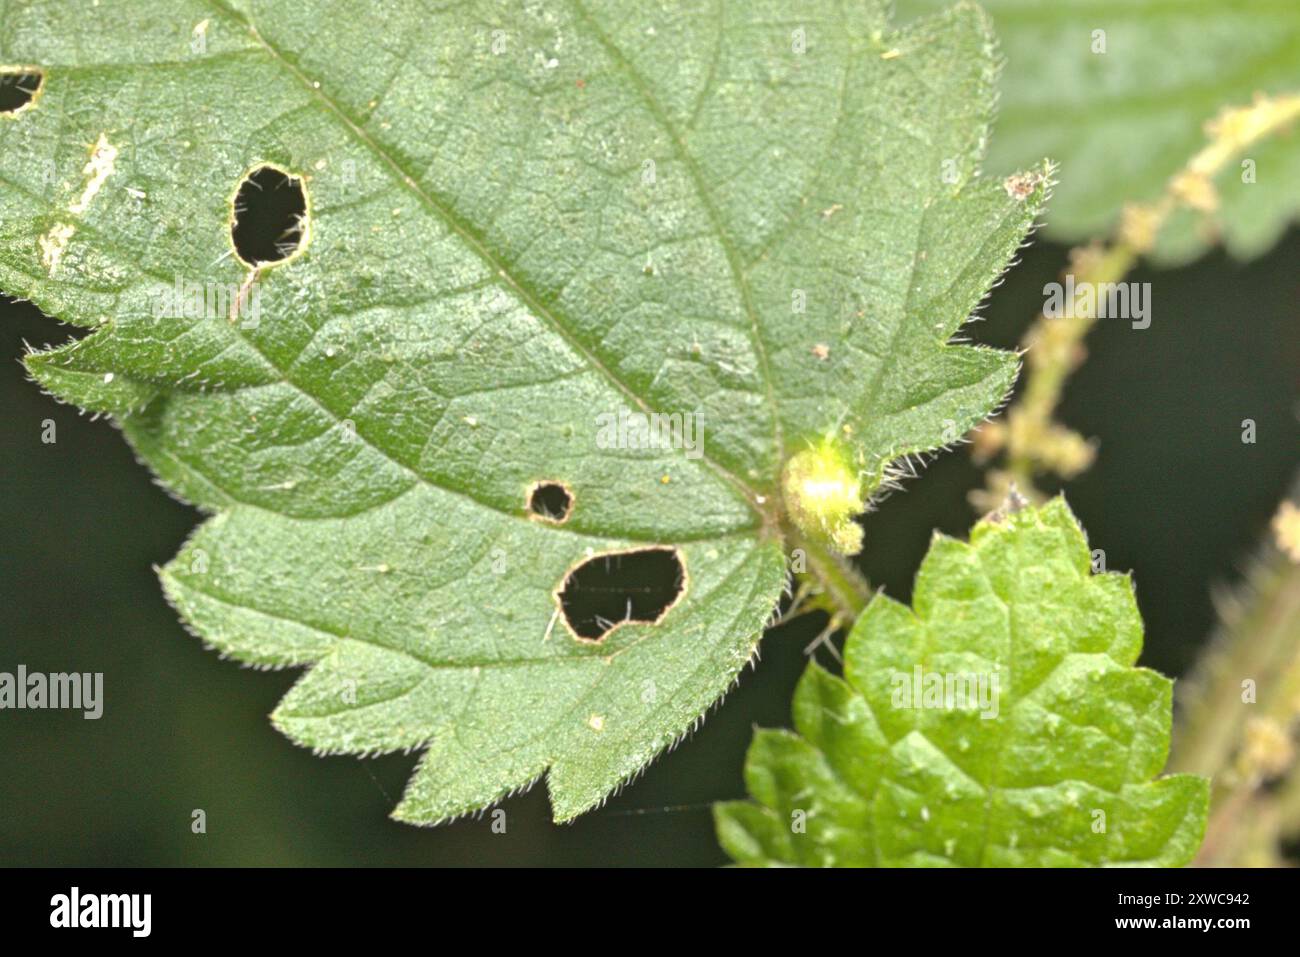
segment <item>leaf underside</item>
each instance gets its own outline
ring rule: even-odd
[[[834,435],[865,475],[879,477],[891,461],[948,444],[998,407],[1016,374],[1013,354],[950,342],[1024,239],[1049,189],[1044,163],[1013,188],[977,176],[993,110],[997,60],[987,18],[970,4],[891,33],[881,3],[597,3],[382,3],[360,21],[325,1],[9,5],[0,35],[0,65],[39,65],[45,82],[32,107],[0,119],[0,288],[92,332],[81,341],[26,358],[31,374],[55,396],[112,416],[165,487],[210,515],[160,577],[185,623],[221,653],[258,667],[308,667],[272,718],[290,739],[324,753],[424,752],[395,816],[428,824],[481,808],[546,775],[557,820],[593,808],[690,728],[748,662],[786,581],[779,493],[782,462],[814,441]],[[596,643],[570,633],[554,595],[569,570],[588,558],[653,545],[675,548],[684,571],[682,596],[657,623],[625,622]],[[246,173],[266,163],[300,177],[308,199],[303,248],[255,277],[231,249],[231,201]],[[598,442],[598,415],[650,411],[699,416],[703,455]],[[155,305],[179,282],[258,290],[261,319],[159,315]],[[526,505],[535,482],[564,483],[573,499],[565,524],[534,518]]]
[[[798,687],[793,708],[796,731],[757,731],[746,761],[746,782],[755,801],[727,802],[714,807],[720,841],[735,861],[746,865],[871,866],[1002,866],[1183,865],[1193,857],[1202,839],[1208,803],[1208,781],[1188,774],[1152,779],[1165,765],[1170,736],[1172,682],[1152,671],[1133,667],[1142,645],[1142,626],[1128,575],[1091,573],[1091,554],[1082,531],[1062,498],[1043,506],[982,520],[967,543],[936,535],[916,579],[913,608],[877,594],[845,643],[843,679],[811,663]]]

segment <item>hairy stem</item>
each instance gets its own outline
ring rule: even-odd
[[[974,452],[981,461],[1005,451],[1005,468],[990,471],[987,490],[973,494],[973,503],[984,511],[996,506],[1012,482],[1031,499],[1041,498],[1034,486],[1035,475],[1054,472],[1067,480],[1090,467],[1094,447],[1080,435],[1053,421],[1068,377],[1087,356],[1082,342],[1097,320],[1096,309],[1081,309],[1077,303],[1072,315],[1058,319],[1040,313],[1022,342],[1027,352],[1027,373],[1024,392],[1002,422],[989,423],[976,434]],[[1152,247],[1172,212],[1185,207],[1208,213],[1218,206],[1213,179],[1253,144],[1300,119],[1300,93],[1273,97],[1260,96],[1249,106],[1228,108],[1205,126],[1210,141],[1169,181],[1163,194],[1155,202],[1126,207],[1115,236],[1106,244],[1098,243],[1072,250],[1069,270],[1078,288],[1119,282]]]
[[[791,546],[792,566],[800,580],[812,584],[803,606],[807,609],[820,608],[828,613],[836,624],[852,624],[865,608],[872,594],[869,584],[852,563],[787,524],[785,531]]]
[[[1296,760],[1295,732],[1300,714],[1300,537],[1284,518],[1297,512],[1285,502],[1274,523],[1275,543],[1266,547],[1239,593],[1227,601],[1222,611],[1223,625],[1191,678],[1179,685],[1180,717],[1175,732],[1171,769],[1211,776],[1213,783],[1211,818],[1198,863],[1209,866],[1251,866],[1281,862],[1280,843],[1300,830],[1300,765]]]

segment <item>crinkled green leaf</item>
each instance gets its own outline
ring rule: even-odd
[[[1155,199],[1169,180],[1206,142],[1203,126],[1225,106],[1246,106],[1259,93],[1300,93],[1300,4],[1292,0],[1217,0],[1210,2],[1139,0],[986,0],[1006,56],[996,138],[988,160],[991,171],[1008,170],[1046,153],[1061,162],[1061,186],[1054,196],[1047,235],[1073,242],[1103,235],[1114,225],[1125,202]],[[1300,134],[1293,130],[1256,144],[1246,157],[1255,161],[1255,182],[1243,182],[1241,168],[1230,164],[1216,182],[1222,206],[1212,217],[1181,211],[1161,234],[1155,257],[1169,263],[1190,261],[1219,239],[1234,256],[1249,258],[1266,252],[1300,213]],[[942,8],[944,0],[898,0],[899,20]],[[1106,53],[1093,53],[1095,30],[1105,30]]]
[[[260,666],[311,666],[273,716],[291,739],[324,752],[424,751],[396,816],[428,823],[482,807],[546,774],[557,819],[594,806],[688,729],[749,661],[785,581],[780,474],[787,456],[831,435],[873,486],[893,459],[950,443],[1002,401],[1017,368],[1013,354],[950,342],[1025,237],[1049,187],[1046,164],[1008,184],[977,176],[993,109],[997,62],[987,18],[971,4],[892,33],[881,2],[545,3],[436,4],[391,0],[356,16],[322,0],[138,3],[9,3],[0,32],[0,65],[39,65],[46,77],[35,106],[0,120],[0,288],[94,332],[79,342],[27,358],[32,374],[55,395],[116,416],[140,455],[175,493],[213,514],[161,574],[167,594],[193,630],[226,655]],[[258,276],[259,321],[156,317],[153,305],[177,280],[239,287],[250,272],[231,252],[231,198],[248,170],[269,162],[303,178],[310,203],[305,249]],[[681,598],[657,624],[629,623],[588,644],[568,632],[553,592],[584,558],[650,544],[677,547],[688,578]],[[602,447],[598,415],[645,411],[701,416],[704,452]],[[567,482],[575,500],[564,526],[532,519],[524,501],[537,480]]]
[[[1093,575],[1087,541],[1063,499],[985,520],[974,527],[969,544],[937,535],[917,577],[912,609],[877,594],[846,639],[843,679],[811,663],[798,688],[793,706],[796,732],[757,731],[747,759],[746,780],[754,801],[718,804],[715,817],[722,846],[741,864],[877,866],[1001,866],[1180,865],[1189,862],[1201,842],[1208,804],[1208,783],[1192,775],[1174,775],[1151,780],[1165,765],[1169,745],[1172,682],[1152,671],[1132,666],[1141,650],[1142,627],[1129,577],[1112,573]]]

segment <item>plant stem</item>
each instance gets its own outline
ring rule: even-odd
[[[1300,764],[1296,760],[1295,728],[1300,717],[1300,550],[1295,528],[1287,532],[1285,503],[1274,522],[1276,548],[1269,544],[1251,571],[1243,589],[1224,606],[1222,628],[1190,679],[1178,686],[1181,714],[1175,732],[1170,770],[1208,775],[1213,781],[1211,815],[1198,863],[1207,866],[1248,866],[1281,862],[1281,843],[1300,829]]]
[[[802,580],[813,582],[814,588],[806,603],[809,608],[821,608],[829,613],[836,625],[851,624],[864,610],[872,595],[868,582],[850,562],[787,524],[785,532],[793,550],[802,552],[807,568],[800,574]]]
[[[987,490],[972,497],[978,507],[995,507],[1004,497],[1011,481],[1031,499],[1039,498],[1033,481],[1038,473],[1056,473],[1068,479],[1090,467],[1094,447],[1081,436],[1053,421],[1067,380],[1087,355],[1082,342],[1096,321],[1095,308],[1084,311],[1076,307],[1063,319],[1040,314],[1024,338],[1028,368],[1024,392],[1003,421],[988,424],[975,435],[975,454],[983,460],[1005,450],[1006,468],[990,471]],[[1260,96],[1249,106],[1228,108],[1206,125],[1209,142],[1169,181],[1163,194],[1153,203],[1132,205],[1124,210],[1118,230],[1107,245],[1097,243],[1072,250],[1070,267],[1079,288],[1119,282],[1154,245],[1159,233],[1173,212],[1185,206],[1208,214],[1218,206],[1213,179],[1253,144],[1300,119],[1300,93],[1272,97]]]

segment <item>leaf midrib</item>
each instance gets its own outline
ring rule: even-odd
[[[722,222],[721,215],[711,197],[694,156],[687,148],[681,133],[671,120],[644,78],[618,46],[608,36],[580,0],[569,0],[569,4],[619,69],[625,73],[653,119],[665,133],[684,168],[722,250],[749,325],[748,336],[758,358],[772,425],[778,460],[784,459],[785,450],[779,411],[776,401],[769,357],[762,336],[748,280],[738,252]]]

